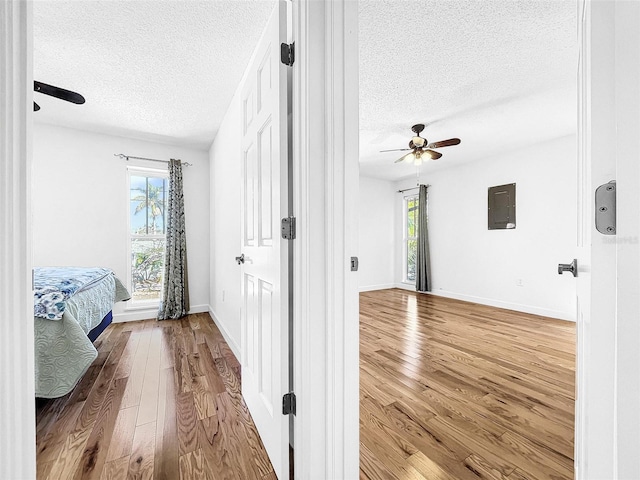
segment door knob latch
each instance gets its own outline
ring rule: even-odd
[[[578,275],[577,259],[573,259],[572,263],[568,264],[559,264],[558,267],[558,274],[563,274],[564,272],[568,272],[572,273],[574,277],[577,277]]]
[[[244,263],[245,262],[245,258],[244,254],[239,255],[241,256],[235,257],[235,260],[238,264],[239,265]]]

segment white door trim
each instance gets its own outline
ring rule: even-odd
[[[31,113],[33,109],[32,42],[32,2],[10,0],[0,2],[0,109],[0,354],[0,382],[2,389],[0,402],[0,478],[36,478],[33,334],[33,305],[31,283],[31,221],[30,212],[31,174]]]
[[[358,3],[347,0],[325,2],[302,0],[294,3],[293,21],[296,58],[293,70],[294,198],[294,214],[297,218],[298,233],[294,248],[294,390],[297,395],[297,412],[294,426],[295,448],[295,477],[302,479],[345,479],[358,478],[359,461],[358,344],[358,309],[357,274],[349,270],[349,258],[356,255],[357,229],[354,208],[357,204],[358,166]]]
[[[616,2],[615,23],[615,74],[617,198],[616,273],[617,277],[616,300],[616,400],[615,406],[616,424],[615,454],[616,478],[625,479],[640,478],[640,361],[640,205],[640,3],[636,1]]]
[[[579,269],[588,284],[584,287],[590,290],[584,312],[579,311],[577,327],[575,477],[579,480],[597,480],[619,478],[640,478],[640,462],[637,453],[640,449],[640,377],[638,373],[640,366],[640,326],[638,321],[640,280],[640,257],[638,253],[640,206],[640,138],[637,133],[640,125],[640,49],[638,44],[640,25],[640,6],[635,2],[620,0],[610,1],[578,0],[580,68],[578,74],[578,124],[579,190],[584,194],[579,200],[582,222],[578,235],[579,250],[586,249],[587,269]],[[594,229],[594,192],[598,185],[617,180],[617,234],[613,236],[602,235]]]

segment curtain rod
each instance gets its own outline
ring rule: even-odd
[[[419,189],[420,184],[418,186],[396,191],[399,193],[401,193],[412,190]],[[430,187],[430,185],[428,184],[424,185],[427,187]]]
[[[121,154],[114,154],[114,157],[115,156],[126,159],[128,162],[130,158],[131,159],[145,160],[148,161],[164,163],[169,163],[169,161],[149,158],[143,157],[131,156],[123,154],[119,153]],[[189,166],[193,166],[193,164],[187,162],[183,162],[182,165],[187,167]]]

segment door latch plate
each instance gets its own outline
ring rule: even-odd
[[[359,261],[358,257],[351,257],[350,262],[350,270],[353,271],[358,271],[359,265]]]
[[[599,233],[606,235],[616,235],[616,182],[613,180],[598,187],[595,192],[595,226]]]

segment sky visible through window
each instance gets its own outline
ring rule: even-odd
[[[167,179],[156,177],[131,176],[130,181],[130,217],[131,233],[136,234],[165,234],[165,217],[166,213],[165,204],[168,185]]]

